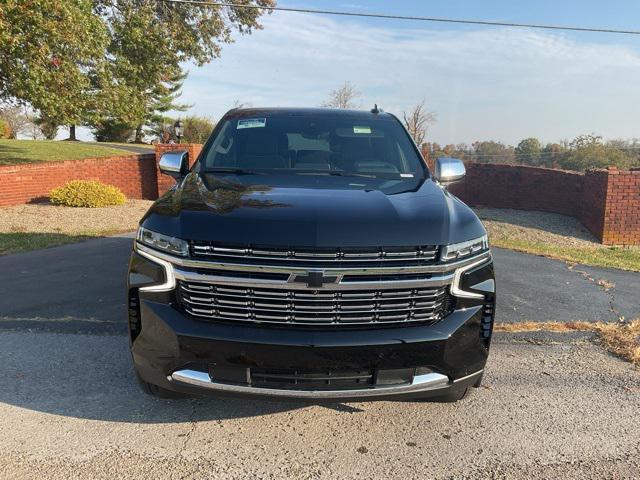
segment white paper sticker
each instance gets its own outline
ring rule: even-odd
[[[367,126],[354,126],[353,128],[353,132],[356,134],[371,134],[371,128]]]
[[[238,120],[237,125],[237,129],[258,128],[262,128],[266,126],[266,118],[256,118],[254,119],[246,119]]]

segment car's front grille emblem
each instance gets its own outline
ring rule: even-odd
[[[289,278],[288,283],[306,283],[309,288],[321,288],[327,284],[334,284],[339,282],[340,277],[336,275],[325,275],[323,271],[317,270],[309,271],[305,274],[292,274]]]

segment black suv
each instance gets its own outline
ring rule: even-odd
[[[415,145],[397,117],[375,109],[370,112],[322,109],[234,109],[219,122],[191,170],[186,152],[169,152],[160,159],[161,171],[176,178],[177,184],[154,204],[141,221],[129,265],[128,286],[130,345],[136,372],[145,391],[162,397],[207,392],[317,400],[402,399],[458,400],[481,381],[491,340],[495,300],[494,268],[485,230],[473,211],[445,189],[446,184],[461,179],[466,172],[460,160],[439,158],[432,175]]]

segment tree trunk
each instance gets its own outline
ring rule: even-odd
[[[142,143],[143,141],[143,133],[142,129],[143,127],[142,125],[138,125],[135,130],[135,137],[134,142],[137,143]]]
[[[70,125],[69,128],[69,136],[68,140],[72,141],[76,141],[77,140],[76,135],[76,125]]]

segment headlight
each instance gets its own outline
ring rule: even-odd
[[[174,237],[172,237],[157,233],[139,226],[137,234],[137,241],[143,244],[164,252],[184,257],[188,256],[189,252],[189,247],[187,241]]]
[[[472,240],[444,246],[441,255],[441,261],[449,261],[459,259],[466,258],[486,250],[488,250],[489,246],[487,235]]]

